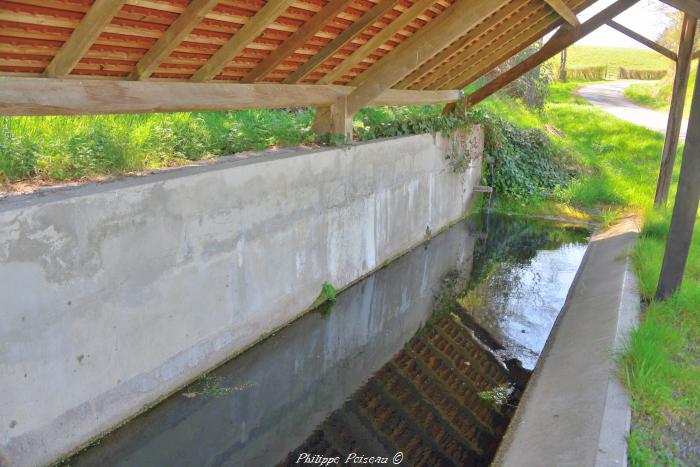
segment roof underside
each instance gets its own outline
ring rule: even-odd
[[[442,15],[447,14],[455,0],[437,0],[428,2],[416,0],[381,1],[356,0],[334,3],[339,5],[335,12],[327,0],[298,0],[289,2],[285,9],[268,24],[214,75],[213,80],[225,82],[258,82],[357,85],[362,82],[364,72],[388,56],[408,38]],[[487,18],[465,31],[463,35],[397,84],[394,89],[436,90],[461,88],[564,22],[544,0],[514,0],[500,3]],[[41,76],[96,2],[92,0],[0,0],[0,74],[7,76]],[[188,0],[126,0],[68,74],[72,77],[124,79],[132,78],[136,65],[192,3]],[[252,21],[267,4],[261,0],[220,0],[204,17],[193,24],[190,32],[154,67],[150,80],[193,80],[193,75]],[[304,73],[298,73],[299,68],[323,52],[336,38],[354,25],[359,31],[334,52]],[[313,18],[318,26],[303,44],[278,58],[270,55],[283,53],[284,42],[296,40],[295,33]],[[255,78],[250,74],[266,59],[275,66]],[[573,11],[580,10],[586,0],[562,0]],[[374,13],[376,19],[360,29],[363,17],[383,9],[381,14]],[[324,19],[316,17],[325,6],[332,14]],[[375,44],[362,48],[374,38]]]

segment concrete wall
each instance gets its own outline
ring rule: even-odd
[[[424,239],[427,227],[434,232],[464,214],[480,175],[481,131],[476,127],[469,138],[473,164],[465,173],[452,174],[444,157],[449,146],[445,140],[423,135],[385,140],[344,148],[309,151],[281,151],[110,183],[0,201],[0,292],[3,324],[0,338],[0,463],[22,466],[49,462],[111,427],[211,367],[300,315],[317,298],[324,280],[342,288]]]
[[[340,294],[328,318],[323,318],[317,313],[309,313],[274,336],[220,367],[210,374],[223,388],[234,387],[239,388],[225,395],[190,399],[177,394],[101,441],[100,445],[71,460],[71,466],[95,465],[134,467],[139,466],[272,466],[284,461],[287,454],[303,443],[316,426],[348,399],[354,391],[406,344],[433,311],[435,294],[439,291],[446,274],[455,270],[466,276],[471,270],[475,242],[466,223],[462,222],[398,259]]]

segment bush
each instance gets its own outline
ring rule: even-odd
[[[481,112],[473,112],[472,119],[476,122],[483,124],[486,134],[484,156],[494,158],[494,176],[491,184],[497,192],[515,198],[546,197],[554,193],[562,185],[571,179],[578,170],[569,170],[573,165],[573,158],[554,144],[546,133],[538,129],[524,129],[497,117]]]
[[[586,67],[579,67],[567,68],[567,79],[577,81],[597,81],[605,79],[606,70],[606,66],[588,66]]]
[[[527,73],[504,88],[501,92],[509,97],[521,100],[527,107],[531,108],[542,109],[544,105],[544,101],[548,94],[548,87],[554,76],[551,63],[548,62]],[[532,54],[539,50],[541,46],[537,43],[527,48],[497,67],[486,75],[490,80],[503,73]]]
[[[619,79],[627,79],[650,80],[658,80],[664,78],[667,74],[667,70],[643,70],[627,69],[620,66],[619,73]]]

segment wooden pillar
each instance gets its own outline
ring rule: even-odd
[[[661,163],[654,202],[655,207],[661,207],[666,205],[670,188],[683,118],[683,112],[690,71],[692,51],[696,29],[697,19],[685,13],[683,21],[679,46],[670,108]]]
[[[681,166],[680,175],[670,228],[667,240],[662,267],[655,298],[662,300],[668,298],[681,284],[687,260],[700,200],[700,88],[695,88],[699,90],[694,92],[688,128]],[[700,79],[696,79],[696,86],[700,86]]]
[[[348,114],[347,109],[347,97],[340,97],[334,105],[323,107],[318,107],[316,111],[316,115],[312,124],[312,130],[319,136],[324,136],[330,134],[336,142],[340,139],[344,143],[348,143],[352,142],[352,115]]]

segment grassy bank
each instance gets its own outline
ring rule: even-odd
[[[618,358],[620,376],[631,394],[633,406],[633,424],[628,449],[631,465],[698,465],[700,458],[700,369],[697,363],[700,355],[700,221],[697,225],[683,287],[668,301],[661,304],[652,300],[658,278],[670,220],[670,210],[655,213],[651,208],[663,139],[662,135],[624,122],[602,112],[571,95],[577,83],[554,84],[544,113],[531,113],[516,103],[499,100],[486,101],[483,106],[519,125],[547,129],[554,147],[574,157],[582,169],[544,196],[501,198],[496,205],[496,209],[529,213],[586,212],[589,208],[608,213],[609,220],[615,213],[635,211],[644,217],[643,233],[633,253],[633,260],[645,306],[641,323],[630,338],[626,349]]]
[[[629,99],[641,105],[655,109],[669,111],[673,85],[673,77],[670,76],[662,80],[646,83],[633,84],[625,90],[625,96]],[[684,117],[689,115],[691,99],[694,91],[697,69],[697,65],[694,61],[691,71],[687,91],[687,96],[684,108]]]

